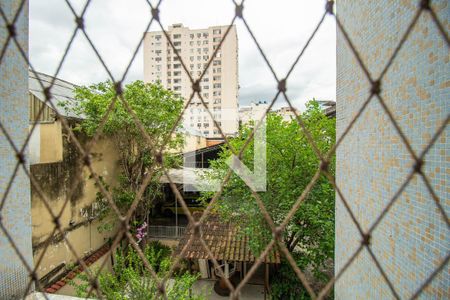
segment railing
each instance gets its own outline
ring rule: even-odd
[[[149,237],[168,238],[173,238],[177,239],[181,237],[184,233],[186,229],[186,227],[182,226],[170,226],[154,225],[150,225],[152,226],[148,226],[148,235]]]

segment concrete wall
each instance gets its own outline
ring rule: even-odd
[[[40,123],[36,125],[34,130],[30,139],[29,147],[30,159],[30,164],[48,163],[61,162],[63,158],[62,126],[60,121],[50,122]],[[31,130],[31,124],[30,127]]]
[[[59,213],[63,207],[65,201],[69,197],[68,203],[63,212],[61,222],[63,229],[68,231],[66,236],[80,258],[102,246],[108,239],[116,233],[116,227],[109,231],[99,232],[98,226],[108,222],[113,225],[113,218],[108,218],[100,222],[96,220],[91,221],[91,218],[97,214],[98,210],[93,203],[96,199],[96,195],[99,190],[96,186],[93,179],[89,179],[90,175],[88,169],[84,168],[82,174],[77,173],[76,165],[79,155],[73,143],[65,135],[64,144],[64,157],[63,162],[31,165],[31,171],[38,180],[55,214]],[[52,232],[54,226],[50,215],[38,193],[33,188],[31,195],[33,235],[33,253],[36,262],[44,250],[44,242]],[[97,174],[102,177],[107,184],[114,186],[117,179],[118,169],[118,158],[114,143],[109,140],[104,139],[97,142],[92,151],[93,157],[93,167]],[[60,234],[54,234],[50,244],[37,271],[40,278],[62,265],[74,263],[76,258],[69,248],[66,242]],[[75,193],[70,197],[69,191],[73,182],[78,176],[82,176],[80,183],[77,187]],[[85,140],[80,135],[80,141]]]
[[[11,41],[0,65],[0,121],[12,138],[15,144],[19,149],[23,145],[28,134],[28,65],[21,56],[15,45]],[[28,265],[32,268],[33,264],[31,244],[30,187],[29,179],[20,167],[10,190],[3,208],[0,214],[2,223],[14,239],[15,243]],[[22,298],[29,280],[28,272],[12,248],[4,234],[0,230],[0,299]],[[4,134],[0,132],[0,200],[4,197],[8,183],[12,175],[17,162],[15,154]],[[24,51],[28,54],[28,5],[26,1],[23,10],[15,24],[17,39]],[[2,0],[0,4],[8,19],[12,21],[21,1],[15,0]],[[0,48],[2,49],[7,37],[6,25],[0,17]],[[26,160],[29,153],[25,153]]]
[[[196,150],[207,146],[206,139],[204,136],[202,136],[186,133],[184,136],[184,142],[183,153],[184,153]]]
[[[450,113],[450,79],[449,48],[426,12],[421,18],[382,82],[382,95],[417,154],[424,149],[439,126]],[[337,151],[337,182],[361,225],[363,230],[367,230],[398,189],[413,166],[413,161],[380,104],[374,99]],[[373,234],[371,246],[402,300],[410,297],[428,277],[450,251],[450,232],[442,217],[420,177],[415,177]],[[353,41],[373,77],[378,77],[416,11],[418,1],[360,1],[342,0],[337,3],[337,14]],[[338,31],[337,38],[337,137],[342,134],[369,94],[370,86],[344,39],[343,34]],[[388,299],[393,297],[389,289],[365,249],[336,285],[335,292],[336,299]],[[425,158],[424,170],[448,214],[450,205],[449,189],[450,159],[450,141],[448,127]],[[336,201],[336,248],[335,255],[337,273],[360,244],[361,238],[339,198]],[[422,294],[422,298],[445,299],[450,298],[449,282],[450,270],[448,264]],[[447,0],[432,1],[433,7],[449,33],[450,8]]]

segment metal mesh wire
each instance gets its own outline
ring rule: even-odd
[[[202,224],[210,213],[214,204],[220,197],[232,173],[230,168],[224,177],[219,190],[215,194],[199,220],[195,221],[185,202],[162,163],[165,147],[181,121],[183,114],[196,94],[214,122],[226,144],[236,156],[240,158],[261,124],[264,117],[259,121],[243,147],[238,151],[232,147],[202,96],[199,84],[234,23],[240,21],[247,30],[271,72],[278,87],[272,100],[264,115],[268,113],[278,98],[284,98],[294,113],[298,122],[319,160],[320,164],[310,182],[290,210],[283,221],[277,225],[270,216],[257,192],[251,191],[262,215],[271,229],[273,237],[262,252],[241,282],[235,287],[225,278],[226,284],[231,291],[230,298],[238,300],[241,290],[273,247],[277,246],[291,266],[301,283],[313,299],[326,297],[335,284],[363,250],[367,251],[395,298],[400,298],[399,294],[371,247],[371,236],[415,175],[421,177],[444,221],[449,228],[449,220],[440,200],[423,169],[425,156],[444,131],[449,121],[448,115],[421,153],[416,153],[399,125],[381,93],[383,79],[420,18],[427,13],[438,29],[447,49],[449,45],[449,35],[428,1],[418,1],[417,10],[380,75],[376,79],[371,75],[352,39],[340,19],[334,13],[334,1],[327,1],[320,19],[285,76],[279,76],[275,71],[245,18],[244,1],[240,3],[233,1],[235,13],[223,38],[199,78],[192,77],[183,60],[163,26],[159,10],[162,0],[154,5],[147,0],[152,16],[144,31],[148,31],[151,25],[156,22],[164,33],[171,48],[179,60],[192,85],[192,92],[176,122],[160,148],[152,147],[152,153],[170,182],[171,187],[189,221],[193,223],[195,229],[187,244],[182,250],[182,255],[194,239],[199,240],[216,268],[222,271],[218,262],[205,242],[201,234]],[[337,140],[335,146],[327,153],[321,153],[303,121],[294,108],[287,94],[287,81],[326,18],[333,18],[369,83],[370,94]],[[364,231],[333,176],[328,170],[330,160],[367,107],[372,101],[378,101],[415,163],[409,174],[368,230]],[[305,271],[299,268],[281,238],[289,221],[305,200],[321,175],[326,176],[334,188],[360,235],[361,243],[351,257],[319,293],[315,292],[305,276]],[[91,1],[87,1],[79,15],[69,1],[65,0],[75,19],[74,31],[60,60],[53,78],[57,77],[75,38],[79,35],[84,36],[115,86],[116,93],[109,106],[93,138],[84,146],[78,140],[67,121],[58,114],[58,118],[74,143],[80,155],[76,168],[79,173],[86,166],[120,222],[120,227],[109,252],[125,237],[136,251],[158,286],[158,297],[167,298],[165,286],[183,256],[176,257],[168,274],[164,278],[159,278],[130,231],[130,219],[140,201],[155,171],[154,164],[143,181],[130,208],[125,215],[121,214],[110,193],[104,186],[98,174],[93,169],[90,156],[92,148],[101,136],[108,116],[117,102],[121,102],[133,118],[142,135],[150,145],[155,144],[147,134],[141,122],[122,95],[122,85],[144,39],[144,34],[139,41],[128,64],[120,78],[115,78],[95,46],[95,41],[91,39],[84,26],[84,17]],[[63,237],[70,251],[87,274],[91,286],[89,293],[96,293],[98,297],[103,298],[98,282],[98,276],[105,265],[105,261],[97,272],[93,272],[86,264],[66,236],[60,222],[60,218],[79,182],[83,178],[79,175],[72,185],[64,204],[59,213],[54,213],[46,196],[36,179],[27,168],[25,162],[25,152],[37,122],[31,126],[29,134],[23,145],[16,145],[0,119],[0,130],[8,141],[17,158],[16,168],[11,177],[0,203],[0,213],[8,199],[8,194],[19,168],[22,168],[53,219],[54,227],[51,236],[58,233]],[[0,47],[0,65],[8,47],[14,45],[38,79],[45,94],[45,103],[58,111],[51,100],[53,82],[47,86],[40,81],[33,66],[18,41],[15,25],[27,2],[22,0],[18,9],[12,18],[8,18],[1,5],[0,12],[8,33],[6,40]],[[28,271],[30,278],[25,296],[34,284],[38,290],[43,290],[36,273],[50,244],[46,242],[42,253],[33,266],[27,263],[9,232],[0,219],[0,229]],[[413,294],[412,299],[417,298],[445,266],[450,258],[448,253],[436,269],[420,286]],[[38,114],[43,114],[43,105]]]

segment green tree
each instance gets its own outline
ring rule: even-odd
[[[295,120],[286,123],[279,115],[269,114],[266,121],[267,191],[258,193],[275,224],[280,224],[284,219],[295,202],[311,180],[318,168],[320,162],[301,127]],[[333,187],[322,174],[309,194],[288,224],[283,236],[283,241],[302,270],[309,269],[317,280],[323,280],[326,276],[327,265],[334,256],[334,207],[335,193]],[[248,187],[234,172],[215,208],[226,219],[238,225],[242,233],[249,236],[251,249],[257,254],[261,252],[273,236]],[[312,101],[307,104],[307,109],[301,116],[320,152],[325,153],[335,144],[335,120],[325,116],[316,101]],[[276,299],[301,299],[306,294],[291,267],[284,260],[280,269],[272,282],[272,297]],[[219,158],[211,164],[213,171],[210,176],[221,179],[228,170],[227,158],[233,153],[225,146]],[[239,151],[251,133],[253,124],[242,127],[238,137],[231,140],[231,145]],[[253,161],[253,141],[243,153],[242,161],[251,169]],[[334,157],[329,166],[329,171],[334,174]],[[204,193],[204,199],[211,197],[211,193]]]
[[[99,288],[103,297],[107,299],[120,300],[132,299],[137,300],[141,300],[156,299],[158,294],[158,285],[135,250],[130,245],[125,249],[117,250],[114,256],[114,264],[112,272],[104,272],[100,273],[98,278]],[[185,299],[198,300],[205,299],[204,293],[193,294],[191,290],[194,283],[198,278],[198,274],[191,274],[187,272],[177,272],[173,277],[166,282],[166,294],[168,299],[173,300]],[[158,278],[161,279],[167,274],[171,266],[171,248],[156,242],[146,245],[143,249],[143,253],[157,274]],[[82,273],[77,276],[77,281],[71,281],[71,285],[75,287],[76,293],[78,297],[86,297],[90,289],[89,279],[86,274]]]
[[[108,116],[103,129],[103,135],[113,140],[116,148],[111,150],[119,153],[121,170],[119,178],[119,184],[112,189],[114,201],[123,212],[127,211],[151,166],[156,166],[154,175],[136,212],[141,215],[134,216],[137,220],[147,215],[154,199],[159,196],[160,190],[158,180],[161,169],[155,162],[154,153],[159,150],[182,110],[183,100],[164,88],[159,84],[146,84],[141,81],[136,81],[125,86],[123,90],[123,97],[140,121],[143,127],[139,127],[121,100],[117,100]],[[79,115],[82,120],[76,127],[89,137],[93,137],[111,103],[116,96],[116,90],[114,85],[110,80],[89,86],[76,88],[75,93],[76,102],[65,102],[65,108]],[[175,134],[165,148],[163,164],[167,167],[173,167],[181,162],[172,153],[182,145],[182,140],[180,134]],[[142,128],[150,138],[153,145],[149,143],[142,133]],[[104,196],[98,194],[99,201]]]

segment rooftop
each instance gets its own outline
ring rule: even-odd
[[[249,246],[249,237],[241,234],[238,228],[229,222],[223,221],[218,214],[210,214],[203,223],[201,227],[201,236],[211,251],[214,257],[218,260],[253,262],[257,259],[253,254]],[[200,240],[197,238],[190,243],[182,257],[188,259],[208,259],[209,255],[202,245]],[[179,243],[174,255],[179,256],[183,248],[186,247],[190,237],[194,234],[193,224],[189,223],[187,228]],[[280,256],[279,252],[275,250],[271,250],[268,256],[268,263],[280,263]],[[195,212],[193,216],[195,220],[199,220],[201,216],[201,212]]]

